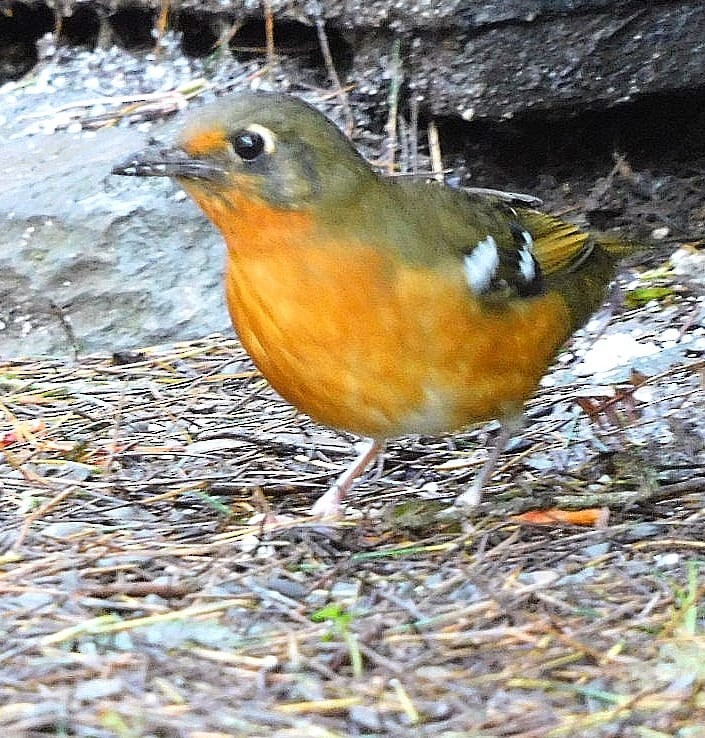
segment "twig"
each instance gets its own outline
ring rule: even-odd
[[[115,412],[110,449],[108,457],[106,461],[106,470],[109,472],[112,466],[119,447],[118,442],[120,431],[123,410],[125,406],[126,394],[126,385],[122,385]]]
[[[270,80],[273,81],[273,75],[276,62],[275,52],[274,31],[274,20],[271,3],[271,0],[263,0],[265,27],[266,59],[267,57],[267,74]]]
[[[431,161],[432,176],[438,182],[443,183],[444,177],[438,129],[433,119],[428,126],[428,132],[429,150]]]
[[[161,41],[166,31],[168,24],[170,12],[170,0],[160,0],[159,7],[159,13],[155,24],[156,34],[154,49],[155,55],[159,56],[161,53]]]
[[[224,46],[229,47],[229,44],[242,27],[244,23],[243,21],[237,21],[232,23],[232,25],[224,31],[214,45],[214,50],[218,49]]]
[[[34,512],[26,516],[19,533],[15,541],[13,548],[18,549],[22,544],[27,534],[32,523],[42,517],[61,502],[81,489],[75,484],[56,494],[56,495]]]
[[[419,96],[413,95],[410,101],[410,134],[409,132],[410,163],[411,173],[415,176],[418,172],[418,127],[419,105]]]
[[[323,18],[321,5],[318,2],[315,7],[316,18],[315,22],[320,46],[328,74],[339,102],[342,108],[345,119],[345,131],[348,138],[353,135],[355,128],[355,119],[346,93],[342,85],[336,68],[334,62],[325,28],[325,22]]]
[[[400,54],[401,44],[399,39],[395,39],[392,46],[391,59],[391,80],[388,98],[388,114],[387,123],[385,127],[386,135],[386,146],[387,150],[383,158],[386,162],[386,166],[389,174],[393,173],[395,169],[395,154],[397,146],[397,123],[399,103],[399,96],[403,75],[401,69],[401,65]]]
[[[79,343],[72,326],[66,315],[63,307],[50,300],[49,305],[52,312],[56,317],[70,344],[74,361],[78,361],[79,355]]]

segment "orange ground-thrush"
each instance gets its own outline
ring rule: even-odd
[[[496,418],[505,425],[494,453],[460,502],[474,504],[517,418],[561,345],[602,303],[619,258],[635,249],[632,244],[611,235],[584,232],[573,225],[508,198],[460,191],[433,183],[382,177],[367,163],[335,125],[314,108],[294,97],[280,93],[248,92],[227,97],[197,112],[173,149],[143,152],[113,170],[116,174],[174,177],[221,231],[227,244],[226,297],[232,321],[242,342],[265,377],[284,398],[317,421],[370,439],[363,452],[313,508],[314,514],[335,514],[352,482],[381,450],[385,439],[411,434],[438,434],[455,431],[475,422]]]

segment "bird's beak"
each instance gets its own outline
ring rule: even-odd
[[[113,167],[111,173],[117,175],[151,177],[169,177],[216,182],[222,182],[225,178],[226,173],[223,168],[210,161],[192,158],[187,152],[180,148],[158,148],[152,147],[131,156],[124,162]]]

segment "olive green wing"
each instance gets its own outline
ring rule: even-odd
[[[501,196],[492,191],[466,192],[436,185],[410,182],[384,185],[381,194],[390,198],[383,207],[388,238],[384,241],[385,247],[395,247],[403,261],[431,266],[457,264],[470,291],[491,309],[502,309],[508,301],[534,298],[550,291],[560,293],[569,307],[576,328],[602,301],[618,260],[636,249],[636,245],[620,237],[583,231],[578,226],[537,210],[523,195],[521,200],[511,193]],[[375,206],[386,201],[383,196],[375,200]],[[355,227],[359,229],[361,220],[356,220]]]
[[[570,311],[574,329],[582,324],[603,302],[609,284],[614,277],[616,262],[638,249],[638,245],[619,236],[583,231],[578,226],[532,208],[516,206],[493,197],[470,200],[469,217],[473,220],[473,234],[487,233],[462,252],[463,266],[469,288],[491,308],[499,308],[509,300],[533,298],[550,291],[557,292],[563,297]]]

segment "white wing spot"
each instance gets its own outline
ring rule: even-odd
[[[524,246],[520,249],[519,258],[519,268],[522,276],[527,284],[536,278],[536,271],[533,253],[533,240],[531,234],[527,231],[522,231],[522,237],[524,241]]]
[[[464,257],[464,272],[468,284],[475,292],[483,292],[488,289],[499,265],[499,255],[496,240],[490,234],[483,240],[479,241],[471,253]]]

